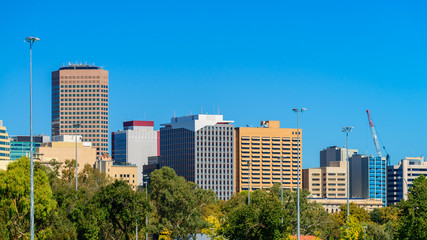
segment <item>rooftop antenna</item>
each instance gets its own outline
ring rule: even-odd
[[[174,119],[176,116],[176,109],[174,112]]]
[[[218,108],[218,115],[220,115],[219,105]]]
[[[203,114],[203,106],[201,106],[201,114]]]

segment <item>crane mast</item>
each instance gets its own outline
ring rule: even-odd
[[[370,127],[374,143],[377,153],[378,157],[382,157],[381,150],[379,145],[378,140],[376,133],[375,128],[370,115],[369,110],[366,110],[368,117]]]

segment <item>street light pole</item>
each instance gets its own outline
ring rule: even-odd
[[[146,200],[148,204],[148,189],[149,175],[147,175],[146,178]],[[148,212],[146,212],[146,220],[145,218],[146,222],[146,240],[148,240],[148,228],[147,230],[148,226]]]
[[[297,113],[297,166],[298,164],[297,169],[297,240],[300,240],[300,140],[299,135],[300,137],[299,126],[299,113],[304,111],[308,109],[304,108],[302,108],[300,109],[294,108],[293,111]]]
[[[283,213],[283,155],[281,158],[281,210]],[[283,226],[284,219],[282,215],[281,222]],[[281,214],[283,214],[282,212]]]
[[[76,178],[75,187],[77,192],[78,188],[78,169],[77,148],[77,128],[81,126],[81,124],[77,123],[73,125],[75,130],[74,132],[75,134],[75,159],[76,163],[75,168],[76,168],[75,170]]]
[[[250,198],[251,184],[251,180],[250,167],[251,163],[250,165],[250,159],[247,160],[248,164],[248,207],[250,204]]]
[[[30,68],[30,196],[31,200],[30,201],[30,231],[31,237],[30,235],[31,240],[34,240],[34,179],[33,168],[34,164],[33,159],[33,138],[32,117],[32,45],[33,45],[35,41],[39,41],[40,39],[36,37],[27,37],[24,41],[29,43],[30,50],[29,48],[30,60],[29,66]]]
[[[349,166],[348,149],[348,136],[349,132],[351,132],[353,127],[343,127],[341,131],[346,133],[346,155],[347,171],[346,169],[347,175],[347,224],[349,221],[350,210],[349,207],[349,188],[350,190],[349,181]]]

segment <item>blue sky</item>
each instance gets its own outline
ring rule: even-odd
[[[330,145],[345,145],[345,135],[340,131],[343,126],[355,126],[350,136],[350,147],[359,149],[361,153],[375,154],[365,109],[370,110],[381,141],[387,148],[394,163],[406,156],[418,156],[425,154],[427,73],[427,25],[426,4],[421,1],[360,1],[354,2],[332,1],[233,1],[159,1],[150,3],[141,1],[8,1],[3,3],[0,13],[0,116],[11,135],[29,134],[29,121],[28,46],[23,41],[26,36],[31,35],[41,38],[33,49],[34,85],[34,133],[50,134],[50,73],[64,64],[77,61],[102,66],[110,72],[110,131],[121,129],[123,120],[154,120],[158,129],[159,123],[167,123],[175,111],[177,116],[200,112],[217,113],[219,107],[226,120],[235,120],[236,126],[259,125],[260,120],[281,120],[281,127],[296,127],[296,116],[290,109],[303,106],[309,109],[299,118],[303,132],[303,168],[316,167],[319,163],[319,151]]]

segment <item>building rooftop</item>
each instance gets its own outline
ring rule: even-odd
[[[68,66],[59,67],[61,68],[58,70],[62,70],[79,69],[100,69],[102,68],[94,65],[83,64],[79,63],[81,64],[76,63],[74,64],[68,63]]]

